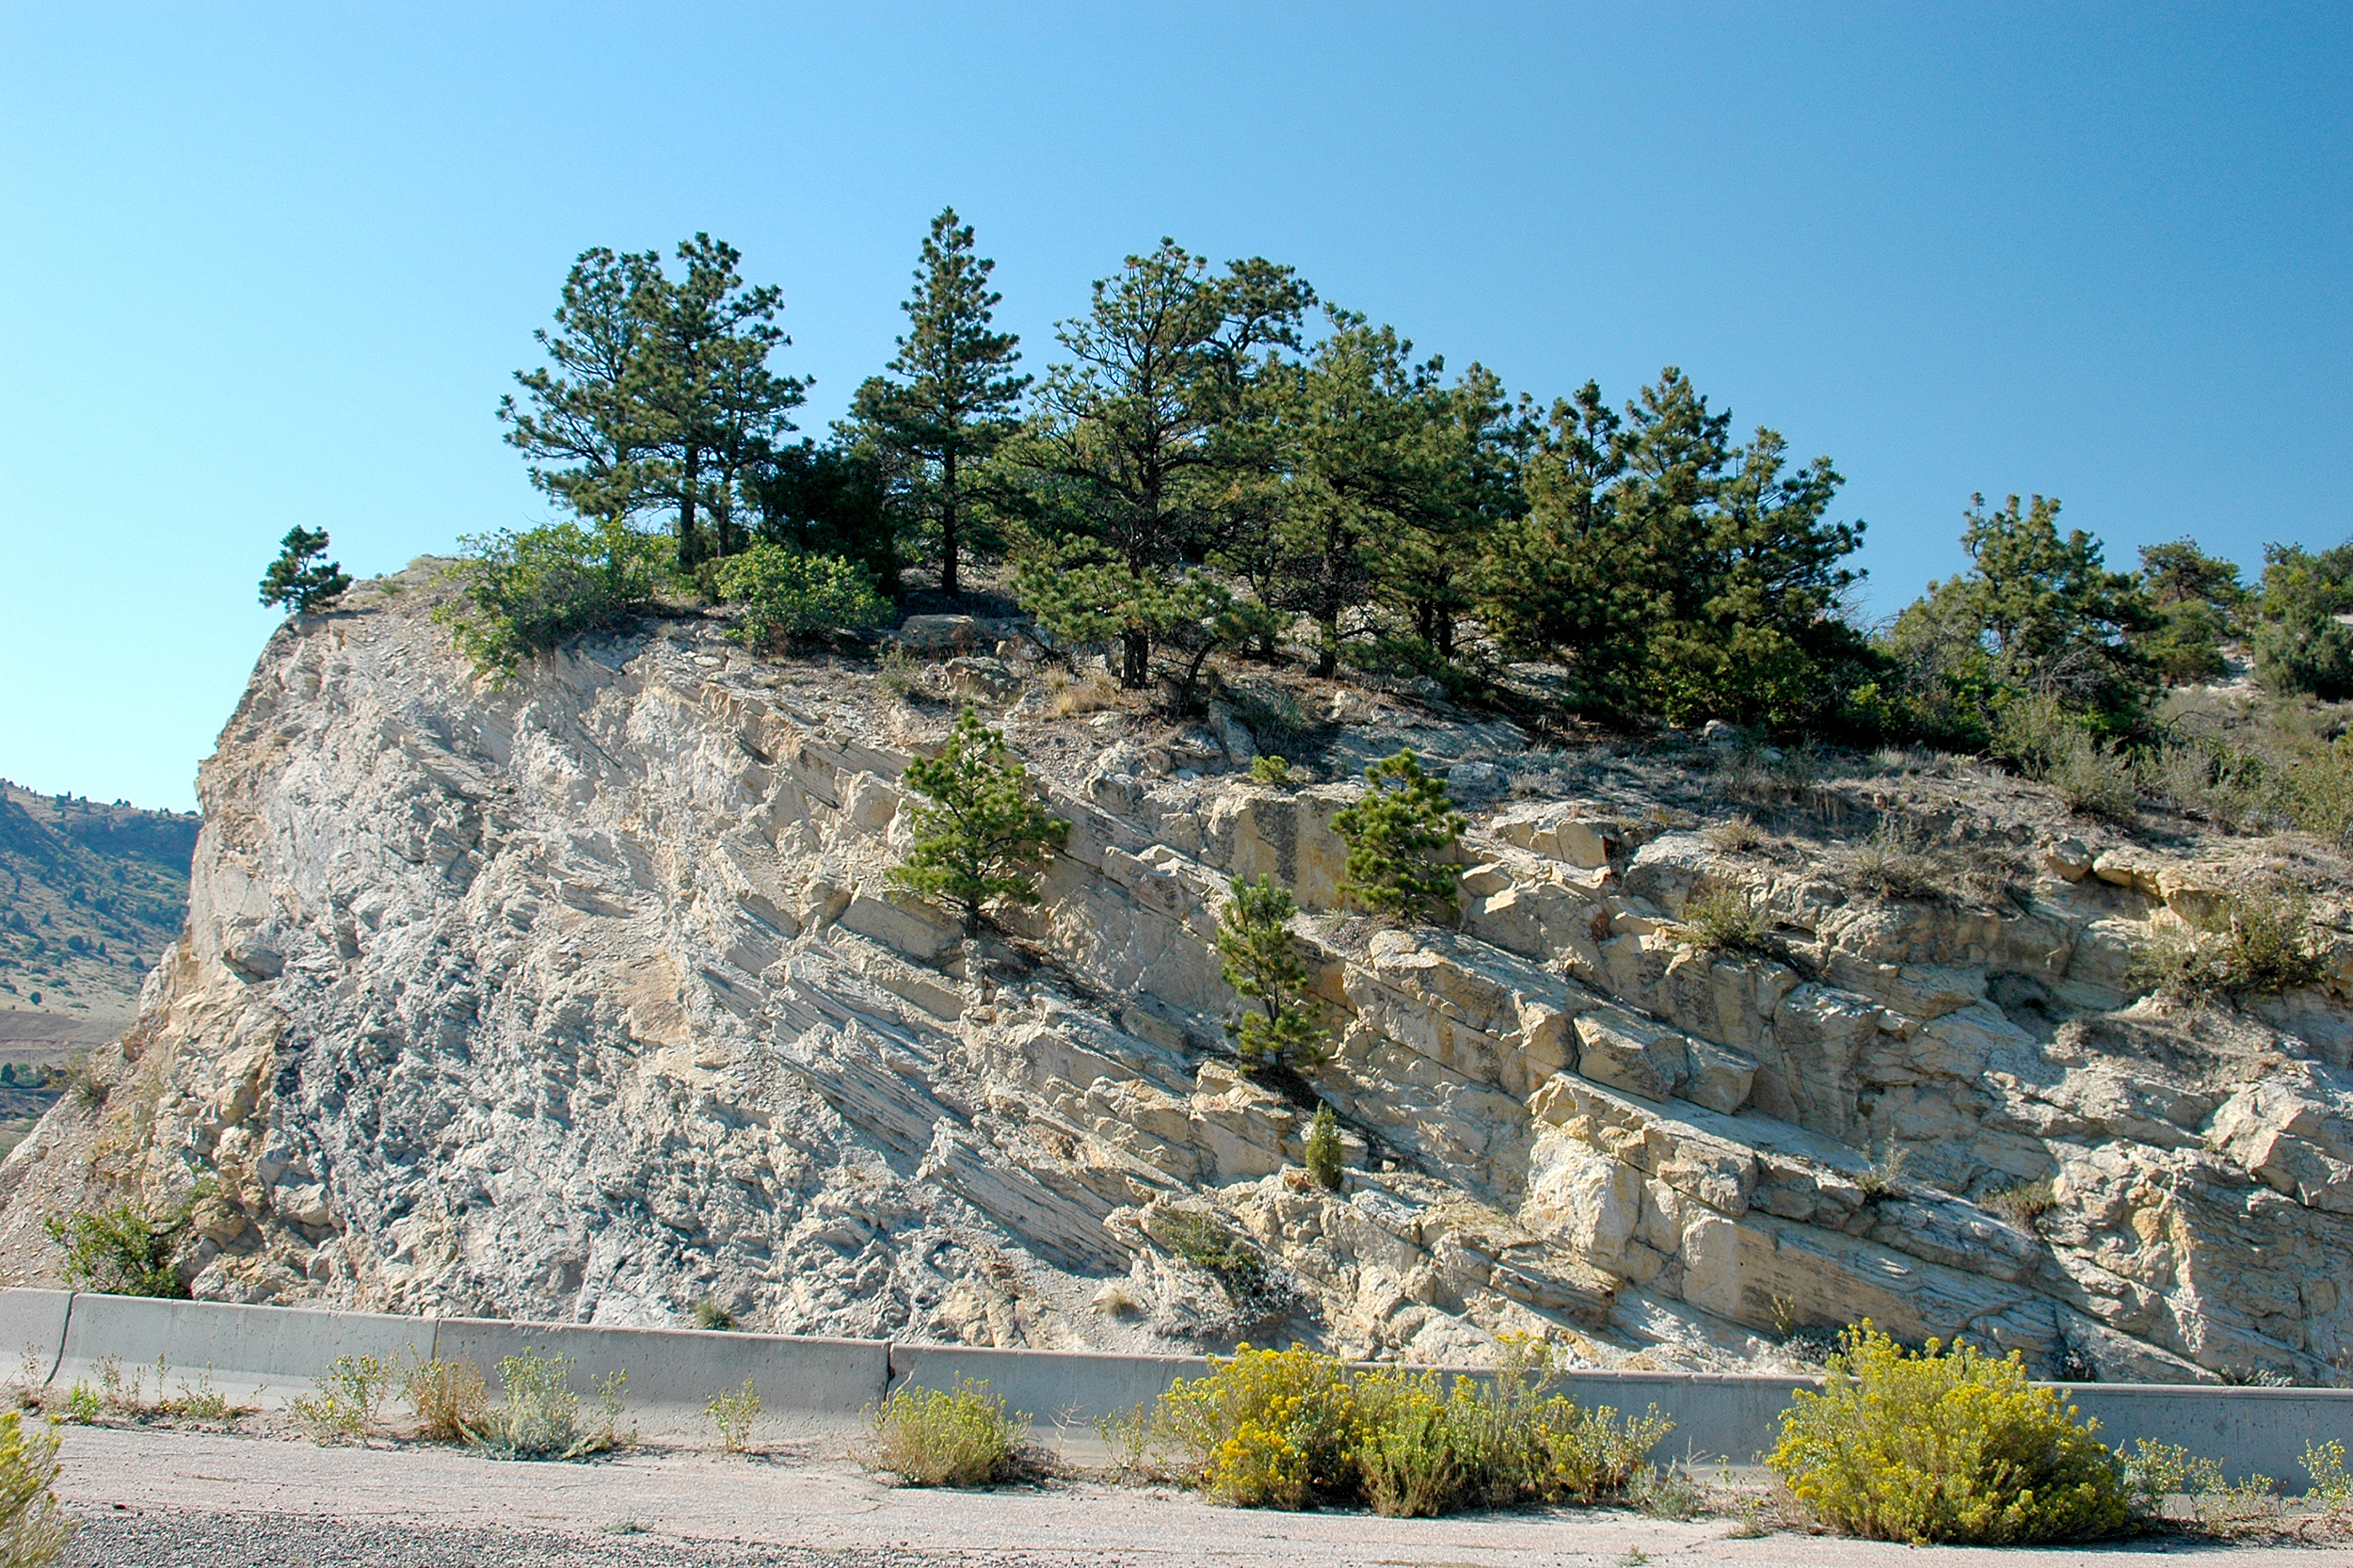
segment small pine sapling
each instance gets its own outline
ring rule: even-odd
[[[333,562],[323,560],[330,540],[327,531],[310,532],[296,525],[281,541],[281,554],[271,564],[260,584],[260,601],[266,606],[287,606],[296,614],[309,615],[329,607],[348,589],[353,580]]]
[[[1305,1165],[1311,1178],[1323,1190],[1337,1192],[1343,1184],[1343,1149],[1334,1113],[1329,1104],[1319,1107],[1305,1142]]]
[[[1307,969],[1292,944],[1289,923],[1297,910],[1291,893],[1263,875],[1255,882],[1234,878],[1216,940],[1226,982],[1245,1002],[1243,1013],[1228,1029],[1243,1064],[1256,1068],[1300,1068],[1313,1065],[1323,1054],[1327,1037],[1317,1007],[1306,994]]]
[[[1439,858],[1452,849],[1468,820],[1452,807],[1442,781],[1424,773],[1410,748],[1366,768],[1368,792],[1359,802],[1334,815],[1332,826],[1350,847],[1339,891],[1369,911],[1396,914],[1409,920],[1434,918],[1449,920],[1456,915],[1460,868]]]
[[[1071,824],[1050,816],[1033,794],[1025,769],[1012,759],[1000,732],[987,728],[968,706],[956,723],[939,758],[909,764],[904,776],[907,787],[930,801],[911,812],[912,841],[901,865],[888,872],[888,884],[958,911],[968,937],[976,934],[985,906],[1000,902],[1027,906],[1038,902],[1037,884],[1050,853],[1064,841]]]

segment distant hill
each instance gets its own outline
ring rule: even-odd
[[[190,863],[200,821],[197,816],[38,793],[0,779],[0,1062],[39,1060],[110,1038],[134,1016],[143,978],[182,929],[187,902]]]

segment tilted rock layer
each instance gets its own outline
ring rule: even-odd
[[[1353,1355],[1481,1359],[1500,1332],[1539,1332],[1593,1364],[1786,1366],[1815,1330],[1865,1316],[1907,1338],[1968,1334],[2077,1377],[2334,1381],[2353,1331],[2339,1278],[2353,1238],[2353,1029],[2333,988],[2242,1012],[2174,1010],[2137,995],[2133,956],[2159,922],[2208,919],[2225,876],[2193,854],[2055,841],[1993,811],[1946,810],[1932,826],[2008,849],[2021,876],[1993,896],[1867,897],[1840,876],[1835,825],[1796,854],[1718,830],[1609,767],[1557,799],[1516,732],[1321,686],[1321,750],[1332,773],[1407,741],[1452,771],[1471,818],[1460,929],[1386,928],[1334,910],[1343,851],[1329,824],[1357,787],[1249,783],[1250,728],[1225,707],[1188,729],[1075,701],[984,657],[947,666],[1004,727],[1071,831],[1033,909],[979,942],[883,883],[907,835],[900,772],[945,733],[947,702],[893,702],[855,664],[753,660],[693,618],[577,643],[499,689],[476,680],[425,615],[430,579],[416,573],[275,636],[200,781],[205,811],[185,937],[149,979],[138,1022],[0,1171],[0,1256],[22,1281],[56,1277],[42,1217],[120,1195],[192,1207],[197,1296],[639,1324],[675,1322],[704,1300],[763,1330],[1145,1350],[1298,1336]],[[1305,1083],[1264,1083],[1235,1071],[1212,933],[1232,874],[1289,884],[1336,1047]],[[1679,920],[1693,899],[1740,888],[1775,928],[1744,951],[1705,951]],[[1315,1095],[1341,1113],[1352,1169],[1340,1192],[1315,1188],[1298,1165]],[[1869,782],[1820,792],[1830,815],[1897,808]],[[2045,1182],[2048,1208],[1989,1199]]]

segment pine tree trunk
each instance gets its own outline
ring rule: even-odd
[[[942,531],[942,559],[940,589],[943,594],[953,596],[960,593],[956,505],[956,454],[951,449],[943,457],[941,521]]]
[[[1122,686],[1130,690],[1140,690],[1148,685],[1150,639],[1147,632],[1130,631],[1122,633],[1123,653]]]
[[[696,494],[699,467],[699,450],[690,445],[687,449],[683,470],[678,525],[679,564],[681,569],[691,569],[698,561],[696,540]]]

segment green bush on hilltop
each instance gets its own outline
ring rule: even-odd
[[[322,560],[330,541],[327,531],[310,532],[297,525],[283,537],[280,555],[270,565],[259,585],[260,601],[266,606],[288,606],[297,615],[309,615],[332,606],[349,587],[353,580],[333,562]]]
[[[434,612],[481,674],[510,677],[523,661],[580,633],[608,628],[639,613],[650,602],[663,578],[665,542],[611,520],[587,526],[567,521],[518,533],[504,530],[462,540],[466,558],[448,569],[460,596]]]
[[[768,648],[820,635],[877,625],[889,618],[890,607],[874,591],[863,568],[836,555],[804,553],[776,544],[759,542],[743,552],[720,559],[713,574],[718,592],[727,601],[743,605],[742,618],[728,635],[750,648]]]

